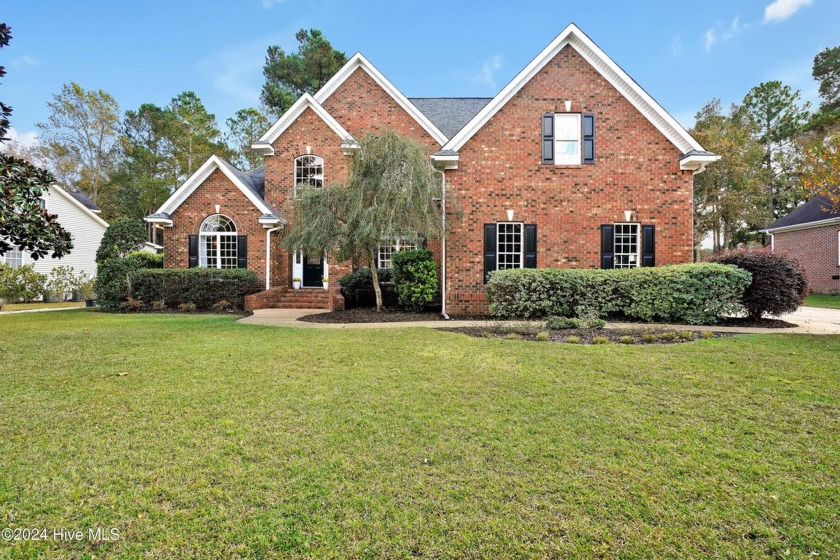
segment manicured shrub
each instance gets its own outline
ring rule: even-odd
[[[619,342],[622,344],[630,345],[635,344],[635,340],[633,336],[625,335],[619,337]]]
[[[673,341],[677,339],[678,335],[676,332],[663,332],[665,333],[660,333],[658,336],[659,339],[665,341]]]
[[[641,268],[618,270],[574,269],[518,269],[493,272],[487,286],[490,312],[497,317],[508,319],[535,319],[554,315],[568,317],[621,317],[643,321],[682,322],[694,324],[714,323],[722,316],[739,311],[741,298],[751,278],[749,273],[736,267],[710,263],[701,263],[652,268]]]
[[[752,279],[743,296],[743,306],[750,318],[761,318],[764,314],[779,315],[795,311],[804,301],[807,291],[807,279],[804,269],[798,261],[785,255],[772,253],[767,249],[742,249],[725,253],[712,258],[714,262],[736,266],[751,273]]]
[[[710,331],[704,331],[700,333],[701,338],[706,339],[711,339],[715,337],[715,336],[714,332]]]
[[[593,337],[592,342],[595,344],[608,344],[610,343],[610,339],[608,337],[604,336]]]
[[[131,288],[130,279],[131,272],[142,269],[149,262],[145,257],[138,254],[134,254],[126,257],[109,259],[99,265],[94,288],[99,306],[106,311],[116,311],[121,309],[121,303],[125,302],[133,293]],[[159,298],[145,299],[144,302],[150,302]]]
[[[694,332],[692,331],[680,331],[678,335],[680,339],[687,340],[694,340],[695,336],[696,336]]]
[[[47,279],[45,275],[36,272],[31,265],[27,265],[14,268],[3,263],[0,263],[0,298],[8,303],[27,302],[35,300],[43,294],[45,290]]]
[[[423,309],[433,301],[438,289],[438,282],[437,269],[431,252],[426,249],[415,249],[396,252],[392,257],[393,278],[400,305],[409,309],[419,311]]]
[[[133,252],[142,248],[147,239],[146,230],[142,220],[125,218],[112,221],[104,234],[96,254],[96,262],[100,265],[111,259],[124,257]]]
[[[345,308],[364,307],[375,307],[375,296],[371,270],[365,267],[343,276],[338,280],[345,303]],[[393,307],[397,305],[398,299],[393,282],[392,269],[377,269],[380,285],[382,290],[383,302],[386,307]]]
[[[550,340],[550,333],[547,331],[541,331],[535,335],[535,340],[538,341],[546,341]]]
[[[130,279],[133,297],[146,302],[163,301],[167,308],[178,308],[182,304],[194,304],[198,310],[211,310],[214,306],[225,300],[231,308],[240,309],[244,308],[244,296],[261,291],[262,287],[253,271],[245,269],[226,269],[192,268],[190,269],[140,269],[130,272]]]
[[[572,344],[578,344],[581,342],[581,338],[578,336],[573,335],[571,336],[566,337],[565,342]]]
[[[134,251],[127,256],[134,257],[140,260],[141,264],[141,268],[154,269],[158,269],[163,268],[163,261],[164,255],[152,253],[145,251]]]
[[[587,317],[583,318],[569,317],[559,317],[553,316],[546,319],[547,327],[552,330],[575,329],[602,329],[606,325],[606,321],[597,318]]]
[[[657,341],[658,337],[655,333],[643,333],[641,337],[643,342],[651,343]]]

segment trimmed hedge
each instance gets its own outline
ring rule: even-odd
[[[421,311],[434,300],[438,287],[437,269],[431,252],[426,249],[414,249],[396,252],[392,257],[393,277],[400,305],[416,311]]]
[[[740,311],[742,297],[752,278],[750,273],[737,267],[710,263],[698,263],[672,266],[615,270],[581,269],[519,269],[493,272],[487,285],[490,312],[495,316],[508,319],[536,319],[550,316],[597,318],[620,316],[634,320],[699,324],[714,323],[722,316]]]
[[[794,311],[803,303],[807,293],[807,279],[804,269],[798,261],[785,255],[772,253],[767,249],[747,249],[730,251],[713,257],[712,262],[737,266],[752,273],[752,281],[746,290],[743,299],[744,307],[751,318],[761,318],[765,313],[777,316]]]
[[[102,309],[109,311],[116,311],[120,309],[123,302],[131,295],[130,283],[130,273],[134,271],[149,268],[162,268],[162,259],[149,253],[137,252],[122,258],[113,258],[99,264],[94,287],[97,303]]]
[[[375,297],[371,269],[364,267],[343,276],[338,280],[345,302],[345,307],[349,309],[356,307],[375,307]],[[392,307],[397,304],[398,298],[393,283],[393,274],[391,269],[377,269],[385,307]]]
[[[211,310],[225,302],[225,307],[240,309],[244,308],[244,297],[249,294],[258,292],[263,289],[253,271],[245,269],[226,269],[192,268],[190,269],[145,269],[132,271],[130,275],[132,290],[131,296],[146,306],[162,301],[165,308],[179,308],[205,310]]]

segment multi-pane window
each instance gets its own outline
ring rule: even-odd
[[[207,217],[202,224],[199,233],[199,266],[211,268],[237,268],[237,231],[234,222],[226,216],[220,214],[216,214]]]
[[[640,262],[639,253],[640,246],[639,237],[639,224],[631,223],[616,223],[614,226],[614,268],[631,268],[638,267]]]
[[[295,158],[295,171],[294,188],[296,196],[298,187],[309,186],[317,188],[322,188],[324,184],[324,161],[322,157],[313,155],[306,155]]]
[[[497,269],[502,270],[502,269],[523,268],[523,223],[501,222],[497,224]]]
[[[24,256],[23,252],[16,248],[13,248],[6,252],[5,256],[5,260],[6,264],[12,268],[18,268],[24,265]]]
[[[581,118],[580,114],[556,114],[554,118],[555,126],[554,134],[555,148],[554,158],[556,165],[580,165],[581,161],[581,152],[580,148],[581,140]]]
[[[380,245],[378,252],[378,268],[391,268],[393,254],[399,251],[417,249],[416,245],[401,238],[397,238],[391,244],[385,245]]]

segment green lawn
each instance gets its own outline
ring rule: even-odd
[[[85,303],[83,302],[56,302],[52,303],[42,302],[32,302],[30,303],[6,303],[2,310],[3,312],[27,310],[50,309],[72,307],[84,307]]]
[[[814,307],[828,308],[835,309],[840,309],[840,295],[830,295],[812,294],[807,296],[804,305]]]
[[[119,542],[0,542],[0,557],[399,558],[406,557],[535,558],[777,558],[840,558],[840,420],[840,338],[785,335],[735,337],[664,346],[589,346],[478,338],[423,329],[379,330],[284,329],[237,325],[233,317],[184,315],[111,315],[81,311],[0,316],[0,527],[118,528]]]

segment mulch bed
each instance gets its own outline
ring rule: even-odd
[[[538,329],[498,326],[488,327],[464,327],[439,329],[443,331],[459,333],[481,338],[494,338],[551,342],[561,342],[581,344],[668,344],[692,342],[698,340],[729,337],[733,334],[700,329],[694,330],[640,329],[611,329],[605,330],[583,329],[569,329],[549,331],[542,331]],[[537,338],[543,337],[547,334],[548,338]]]
[[[336,323],[340,324],[361,323],[376,323],[427,321],[444,321],[438,311],[413,312],[395,309],[386,309],[378,313],[372,308],[354,308],[352,309],[309,315],[300,318],[299,320],[314,323]],[[457,319],[478,320],[490,319],[485,316],[473,316],[471,317],[457,317]]]

